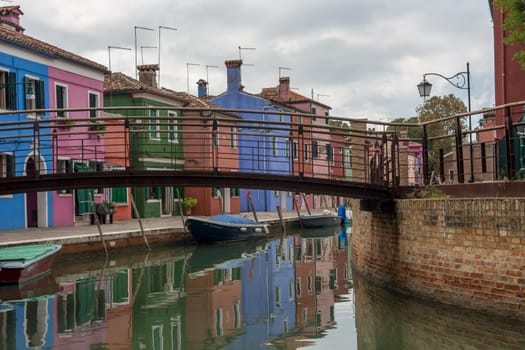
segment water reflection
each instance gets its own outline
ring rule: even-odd
[[[430,305],[391,294],[358,278],[353,287],[348,244],[352,232],[335,230],[305,231],[269,240],[260,240],[231,244],[154,249],[152,253],[134,252],[112,256],[110,260],[76,257],[57,259],[51,275],[33,284],[20,287],[0,287],[0,349],[233,349],[316,348],[403,349],[456,348],[469,345],[476,339],[474,348],[483,348],[482,343],[491,344],[490,348],[515,349],[524,348],[524,329],[514,324],[480,321],[479,317],[457,313],[442,306]]]
[[[333,309],[337,293],[347,293],[348,267],[346,240],[341,240],[340,232],[323,231],[284,236],[271,240],[262,240],[212,246],[195,246],[156,250],[145,256],[142,252],[113,257],[109,260],[77,257],[57,259],[51,275],[30,285],[0,287],[0,349],[51,349],[131,347],[142,349],[223,349],[270,348],[272,341],[278,342],[295,331],[319,335],[321,330],[334,324]]]

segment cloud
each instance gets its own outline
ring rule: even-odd
[[[411,116],[421,102],[415,86],[426,72],[437,72],[448,76],[465,69],[466,61],[470,62],[472,77],[473,109],[486,107],[494,104],[492,26],[488,4],[477,1],[460,1],[374,0],[364,1],[330,0],[311,2],[296,0],[282,0],[276,4],[258,0],[201,0],[178,2],[161,0],[66,2],[21,0],[20,4],[25,14],[21,22],[29,34],[107,65],[109,60],[107,47],[111,45],[134,48],[137,39],[137,51],[130,52],[114,50],[111,54],[112,68],[133,76],[135,56],[139,63],[156,63],[159,56],[158,49],[139,50],[141,46],[159,46],[159,25],[174,27],[177,31],[161,31],[161,77],[163,86],[185,91],[190,81],[190,92],[196,93],[196,80],[209,77],[211,94],[218,94],[226,88],[226,70],[223,61],[239,57],[239,46],[256,50],[242,50],[240,54],[246,64],[243,68],[243,83],[249,92],[258,93],[264,87],[278,85],[279,67],[291,68],[280,73],[290,76],[292,86],[302,95],[319,97],[333,108],[333,115],[382,119],[392,116]],[[463,92],[437,79],[432,81],[435,94],[453,93],[462,98]],[[156,31],[138,30],[135,37],[134,26],[150,27]],[[186,63],[196,63],[200,65],[187,67]]]

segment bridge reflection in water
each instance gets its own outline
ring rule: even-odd
[[[523,325],[415,300],[386,292],[351,274],[347,236],[352,233],[344,231],[305,232],[272,239],[214,246],[173,247],[148,253],[132,252],[106,259],[59,256],[52,271],[54,290],[44,289],[18,290],[18,298],[8,300],[14,290],[0,286],[0,349],[65,349],[81,347],[160,349],[205,349],[297,348],[315,345],[319,347],[373,349],[381,348],[402,349],[481,347],[484,343],[500,349],[518,349],[525,341]]]

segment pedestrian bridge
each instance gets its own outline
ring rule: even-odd
[[[429,124],[397,124],[358,119],[323,117],[302,113],[260,111],[175,107],[114,107],[104,108],[2,112],[2,116],[18,116],[18,120],[0,123],[0,195],[28,192],[90,188],[151,186],[216,187],[247,188],[334,195],[362,199],[381,200],[395,198],[403,188],[434,183],[462,184],[469,177],[477,181],[498,180],[503,171],[497,166],[504,160],[504,171],[513,178],[517,178],[515,146],[518,142],[509,136],[508,126],[501,127],[502,137],[507,148],[506,154],[496,147],[499,141],[480,142],[480,133],[465,129],[462,120],[471,116],[464,113],[434,123],[456,122],[456,129],[448,129],[444,135],[428,135]],[[448,150],[432,148],[445,138],[450,138],[452,146]],[[420,139],[407,136],[411,134],[421,135]],[[505,111],[508,105],[493,110]],[[473,133],[475,141],[468,140]],[[408,130],[420,130],[414,134]]]

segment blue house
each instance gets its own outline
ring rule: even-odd
[[[18,18],[22,13],[18,6],[0,7],[0,19],[4,25],[0,29],[0,87],[0,110],[4,112],[41,109],[49,108],[48,73],[48,67],[43,63],[45,55],[26,49],[20,42],[15,44],[13,38],[20,36],[23,29],[18,22]],[[1,131],[2,142],[0,142],[0,177],[28,175],[37,173],[44,174],[51,172],[53,167],[51,135],[49,124],[44,122],[39,128],[35,128],[33,122],[38,120],[44,121],[50,117],[46,114],[30,112],[6,114],[1,115],[1,123],[7,123],[12,122],[25,123],[26,130],[11,130],[7,127],[3,127]],[[7,229],[24,228],[34,226],[45,227],[50,225],[52,209],[52,197],[49,192],[32,192],[0,196],[0,229]],[[13,136],[17,138],[8,139]]]
[[[280,125],[280,130],[272,130],[271,132],[264,128],[259,129],[250,124],[248,128],[239,129],[238,141],[239,155],[239,171],[244,172],[268,174],[292,175],[292,163],[289,150],[290,126],[290,110],[283,106],[244,91],[241,82],[241,70],[242,60],[230,60],[225,62],[227,69],[227,90],[221,94],[210,99],[212,103],[223,108],[261,111],[261,113],[237,113],[242,119],[259,120],[266,123],[276,121],[275,125],[270,124],[265,126],[273,126]],[[245,212],[251,210],[247,196],[250,192],[257,211],[274,211],[277,205],[284,209],[292,209],[292,200],[291,193],[268,190],[252,189],[240,189],[240,211]],[[283,114],[267,114],[263,112],[283,112]]]

